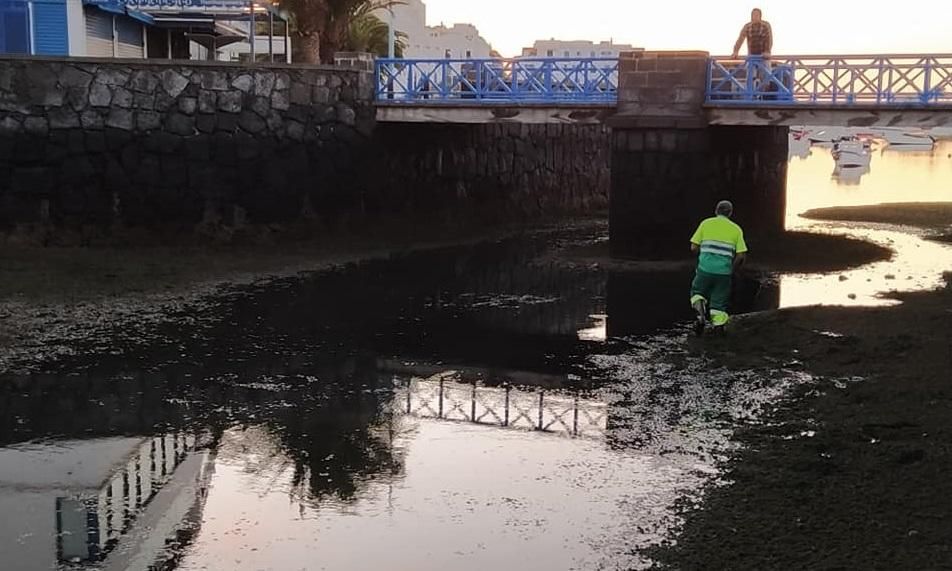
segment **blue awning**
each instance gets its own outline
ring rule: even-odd
[[[126,10],[124,4],[117,0],[84,0],[83,5],[92,5],[104,11],[117,14],[125,14]]]
[[[155,25],[155,19],[149,14],[135,10],[126,9],[128,16],[141,22],[148,25]]]

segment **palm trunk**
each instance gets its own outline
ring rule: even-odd
[[[292,52],[292,61],[295,63],[317,64],[321,62],[322,50],[322,46],[321,35],[317,32],[302,34],[295,34],[293,41]]]

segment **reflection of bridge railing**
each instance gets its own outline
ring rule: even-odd
[[[578,436],[601,436],[606,432],[607,404],[559,391],[531,390],[509,386],[493,387],[453,380],[451,372],[426,379],[415,378],[396,380],[396,401],[404,413],[420,417],[529,430],[543,431]]]
[[[517,59],[438,59],[426,60],[378,59],[375,66],[376,96],[378,103],[413,104],[465,103],[470,102],[483,104],[542,103],[598,104],[613,103],[617,98],[618,76],[618,60],[611,58],[566,59],[544,58],[521,58]]]
[[[57,559],[62,562],[93,562],[103,560],[114,548],[136,519],[169,480],[188,454],[200,445],[194,436],[175,433],[152,438],[136,448],[127,462],[118,468],[97,493],[57,498],[56,506],[57,536]]]
[[[929,107],[952,104],[952,55],[871,55],[867,56],[814,56],[772,57],[768,60],[756,57],[741,60],[729,58],[710,58],[708,70],[707,104],[712,105],[733,105],[756,106],[781,105],[832,106],[873,105],[881,107]]]

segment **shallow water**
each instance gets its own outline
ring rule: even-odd
[[[834,172],[835,162],[828,149],[813,147],[808,159],[793,158],[788,173],[788,229],[853,236],[885,246],[895,251],[894,259],[868,265],[852,270],[824,275],[785,275],[779,277],[780,307],[815,305],[873,306],[895,304],[894,300],[883,298],[883,294],[934,289],[945,284],[944,273],[952,270],[952,245],[922,239],[923,231],[878,224],[823,222],[804,219],[799,215],[810,209],[901,202],[952,202],[952,141],[939,141],[933,152],[901,151],[888,147],[875,150],[869,170],[858,181],[850,177],[845,180]]]
[[[118,331],[115,347],[102,351],[100,342],[33,375],[4,378],[0,384],[0,549],[10,569],[47,571],[73,561],[78,568],[127,569],[285,569],[629,569],[647,566],[637,549],[659,542],[676,524],[675,501],[693,497],[731,447],[731,430],[755,420],[792,384],[806,380],[793,359],[768,375],[716,369],[686,349],[684,290],[691,276],[683,273],[612,273],[593,268],[568,268],[541,258],[554,239],[537,235],[497,243],[418,254],[240,290],[156,330],[150,347],[125,346]],[[782,276],[779,285],[737,284],[739,309],[757,310],[816,301],[869,301],[890,287],[928,287],[949,249],[900,234],[899,253],[889,264],[825,277]],[[791,211],[841,203],[858,190],[810,178],[804,168],[830,169],[820,154],[791,168]],[[896,230],[831,225],[831,230],[897,240]],[[564,244],[599,238],[583,229],[558,236]],[[873,279],[884,272],[896,272],[891,284]],[[880,172],[874,159],[870,182]]]

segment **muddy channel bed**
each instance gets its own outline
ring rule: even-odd
[[[679,569],[952,569],[952,478],[948,477],[952,462],[952,287],[939,291],[899,295],[900,305],[875,308],[811,307],[777,311],[740,320],[729,336],[694,342],[691,349],[729,367],[775,367],[778,363],[823,377],[819,384],[804,388],[757,425],[748,426],[736,436],[745,446],[728,464],[723,485],[708,487],[702,508],[685,507],[686,523],[675,544],[651,552],[661,566]],[[952,225],[952,207],[912,204],[812,211],[809,217],[908,225],[932,232]]]

